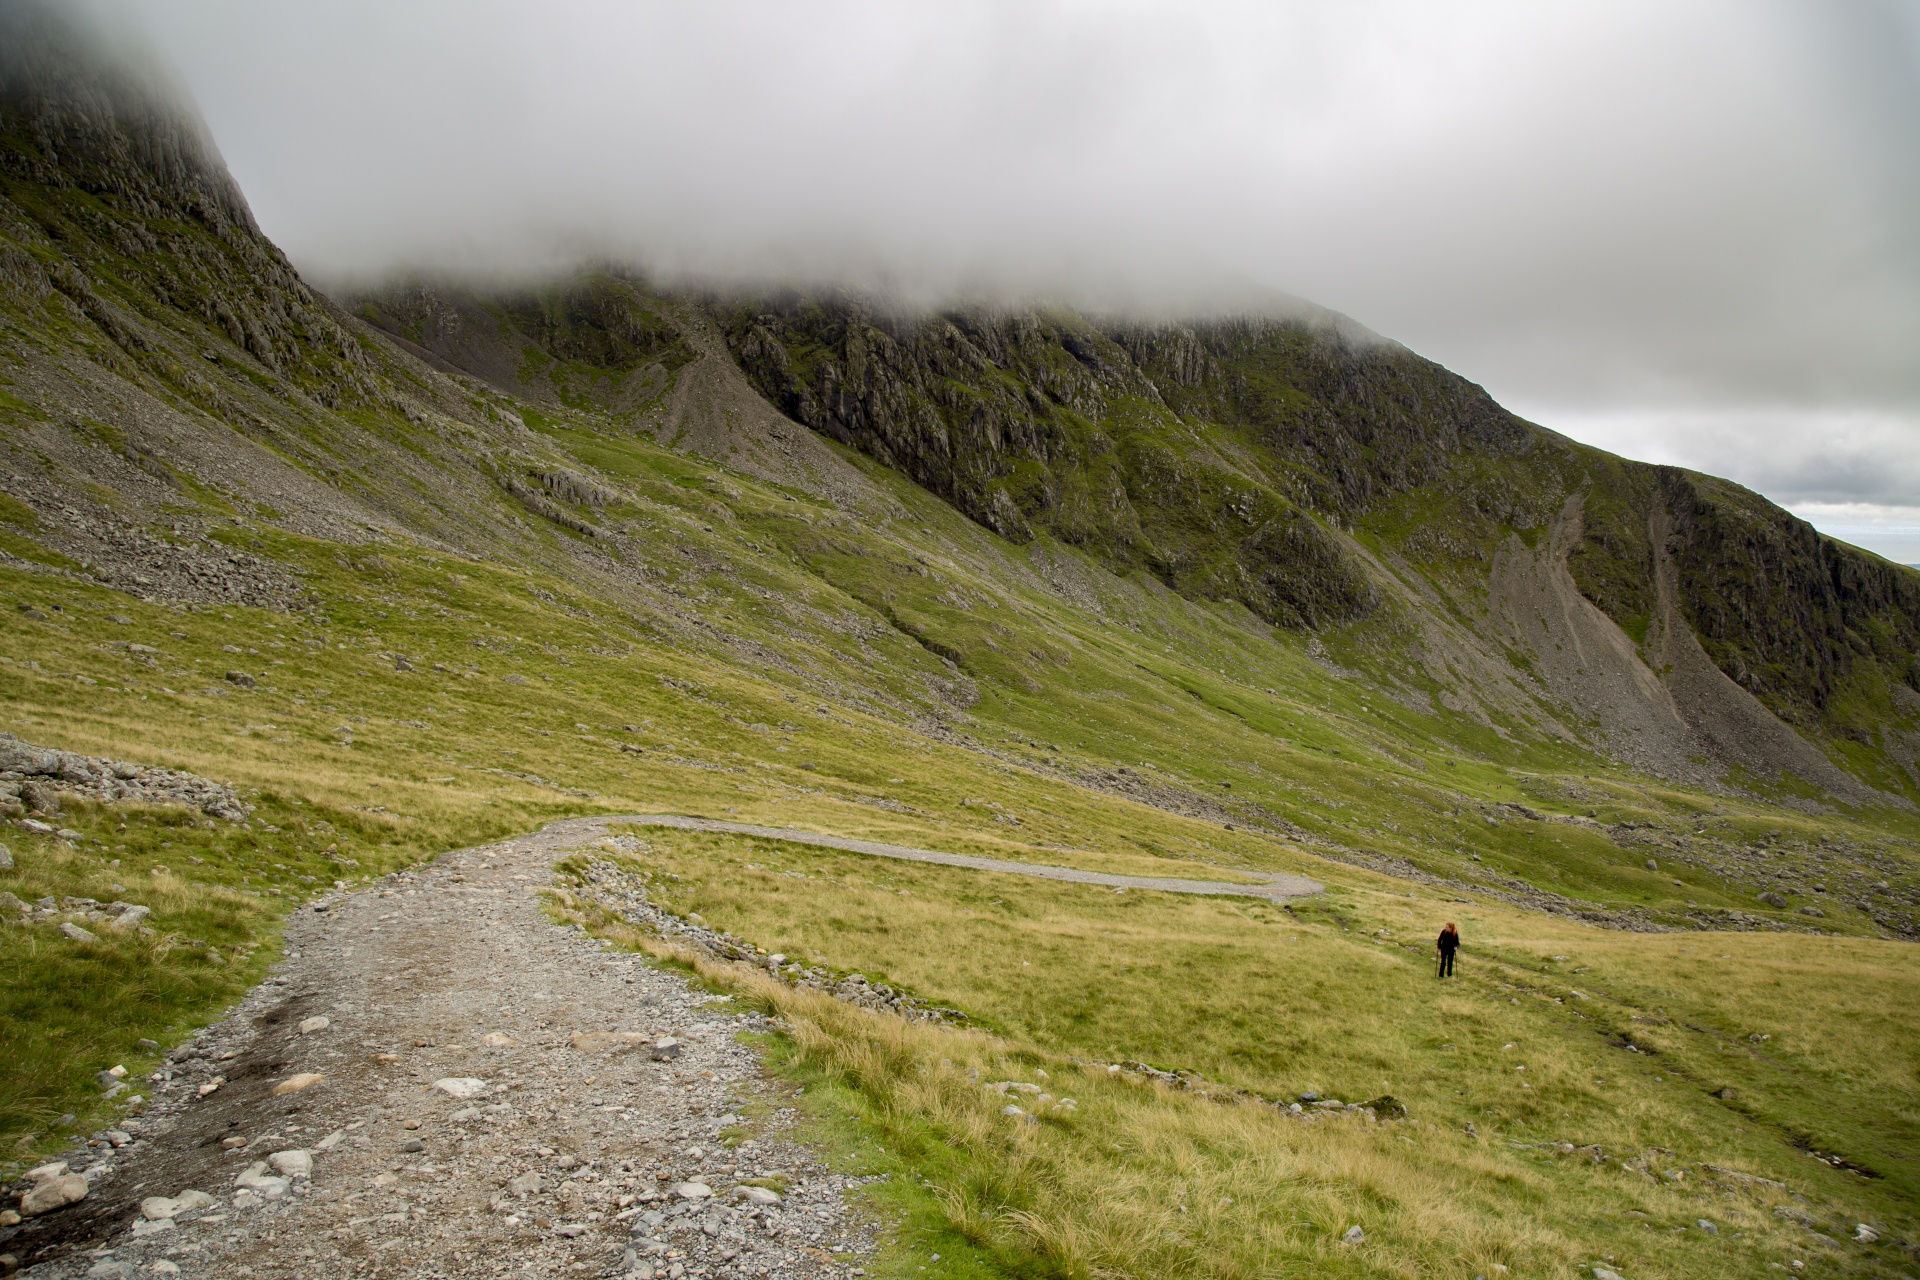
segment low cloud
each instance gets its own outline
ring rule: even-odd
[[[94,0],[97,7],[144,26],[190,86],[263,225],[311,275],[332,282],[406,268],[540,271],[601,254],[701,278],[856,281],[911,297],[1043,295],[1159,311],[1242,307],[1280,293],[1312,298],[1452,366],[1555,427],[1645,413],[1639,436],[1702,458],[1770,453],[1748,473],[1821,493],[1880,494],[1920,456],[1920,154],[1910,135],[1920,111],[1920,11],[1898,0],[1792,4],[1771,0],[1295,4],[746,2],[359,0],[268,6],[248,0]],[[1824,456],[1806,446],[1850,414],[1879,417],[1873,448]],[[1707,422],[1719,408],[1751,432],[1744,447]],[[1705,435],[1687,448],[1657,434],[1661,423]]]

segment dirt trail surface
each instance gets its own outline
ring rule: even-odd
[[[1319,894],[1326,886],[1307,877],[1276,873],[1244,873],[1260,877],[1262,883],[1239,883],[1128,876],[954,854],[787,829],[676,815],[648,815],[613,820],[631,825],[658,826],[763,837],[890,858],[1104,886],[1191,894],[1244,896],[1283,901]]]
[[[154,1099],[146,1115],[70,1162],[90,1177],[87,1199],[4,1232],[0,1245],[42,1278],[405,1276],[837,1277],[861,1274],[859,1260],[874,1247],[841,1198],[854,1181],[830,1173],[780,1133],[793,1116],[738,1033],[768,1026],[762,1016],[734,1014],[684,980],[551,922],[537,899],[558,857],[603,835],[609,818],[559,821],[535,835],[448,854],[429,866],[300,908],[287,924],[287,959],[229,1018],[175,1051],[158,1079],[139,1083]],[[730,1148],[718,1139],[741,1124],[751,1136]],[[304,1073],[322,1078],[292,1091]]]

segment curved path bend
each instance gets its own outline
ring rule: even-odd
[[[1109,887],[1192,894],[1254,897],[1281,902],[1322,893],[1326,886],[1308,877],[1278,873],[1245,873],[1259,878],[1259,884],[1132,876],[971,856],[814,833],[797,829],[769,827],[690,816],[661,814],[610,818],[610,822],[756,836],[853,852],[867,855]]]

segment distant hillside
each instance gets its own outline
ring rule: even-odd
[[[1674,779],[1787,778],[1860,802],[1920,796],[1920,575],[1829,539],[1751,492],[1719,479],[1616,459],[1516,418],[1463,378],[1346,322],[1234,317],[1155,325],[1047,309],[902,314],[850,294],[715,296],[665,292],[608,269],[512,292],[415,281],[336,305],[311,290],[259,230],[203,132],[135,70],[87,71],[73,37],[36,5],[12,6],[0,114],[0,277],[15,336],[10,411],[57,466],[14,464],[14,495],[55,528],[69,496],[90,485],[142,510],[246,490],[264,517],[328,538],[411,535],[560,568],[620,598],[662,605],[657,583],[621,568],[620,534],[596,519],[594,494],[618,487],[576,452],[558,456],[550,426],[635,433],[858,510],[879,498],[848,449],[912,481],[1014,546],[1045,540],[1198,601],[1232,603],[1265,625],[1320,635],[1399,698],[1459,711],[1511,733],[1580,743]],[[991,649],[929,621],[914,637],[976,680],[996,668]],[[525,523],[526,514],[571,531],[557,543]]]
[[[418,282],[351,301],[358,314],[416,348],[505,392],[604,413],[663,439],[683,438],[677,394],[696,341],[712,356],[714,332],[750,384],[781,415],[910,477],[982,525],[1019,544],[1042,534],[1086,551],[1116,573],[1145,572],[1189,598],[1235,602],[1282,629],[1400,628],[1380,673],[1425,695],[1468,699],[1496,714],[1516,697],[1544,696],[1564,730],[1673,777],[1705,776],[1733,766],[1771,777],[1784,770],[1831,791],[1865,796],[1834,764],[1863,769],[1875,786],[1911,791],[1920,576],[1828,538],[1751,492],[1709,476],[1622,461],[1515,418],[1464,378],[1350,325],[1246,317],[1152,326],[1052,310],[901,315],[850,295],[745,298],[663,293],[639,279],[603,271],[514,295],[477,295],[455,284]],[[1476,653],[1470,664],[1446,656],[1463,645]]]

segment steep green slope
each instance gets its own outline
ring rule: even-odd
[[[1690,634],[1723,683],[1699,669],[1666,693],[1654,688],[1635,714],[1663,719],[1662,746],[1635,759],[1671,776],[1787,778],[1861,802],[1877,802],[1833,764],[1893,795],[1915,796],[1914,657],[1920,637],[1920,576],[1828,539],[1750,492],[1708,477],[1613,459],[1516,419],[1467,381],[1333,316],[1149,326],[1054,311],[965,310],[903,317],[849,296],[698,297],[663,293],[635,277],[594,272],[539,294],[477,296],[451,284],[413,286],[358,300],[361,315],[515,395],[565,394],[574,408],[670,439],[659,411],[685,358],[668,334],[716,327],[751,384],[786,415],[904,475],[1017,545],[1043,534],[1087,553],[1115,573],[1145,572],[1187,598],[1235,602],[1282,629],[1341,629],[1417,659],[1398,678],[1431,693],[1480,703],[1483,716],[1539,719],[1599,750],[1633,734],[1634,715],[1602,717],[1598,735],[1551,678],[1503,688],[1536,657],[1491,634],[1516,620],[1488,616],[1487,572],[1509,537],[1532,547],[1579,508],[1559,553],[1579,592],[1640,649],[1633,673],[1665,682],[1672,661],[1643,646]],[[599,365],[580,356],[624,333],[653,334],[640,397],[629,390],[639,356]],[[1478,651],[1477,672],[1434,657],[1433,625],[1448,616],[1464,624],[1453,640]],[[1382,581],[1382,561],[1401,570],[1403,592]],[[594,337],[551,338],[557,323]]]

